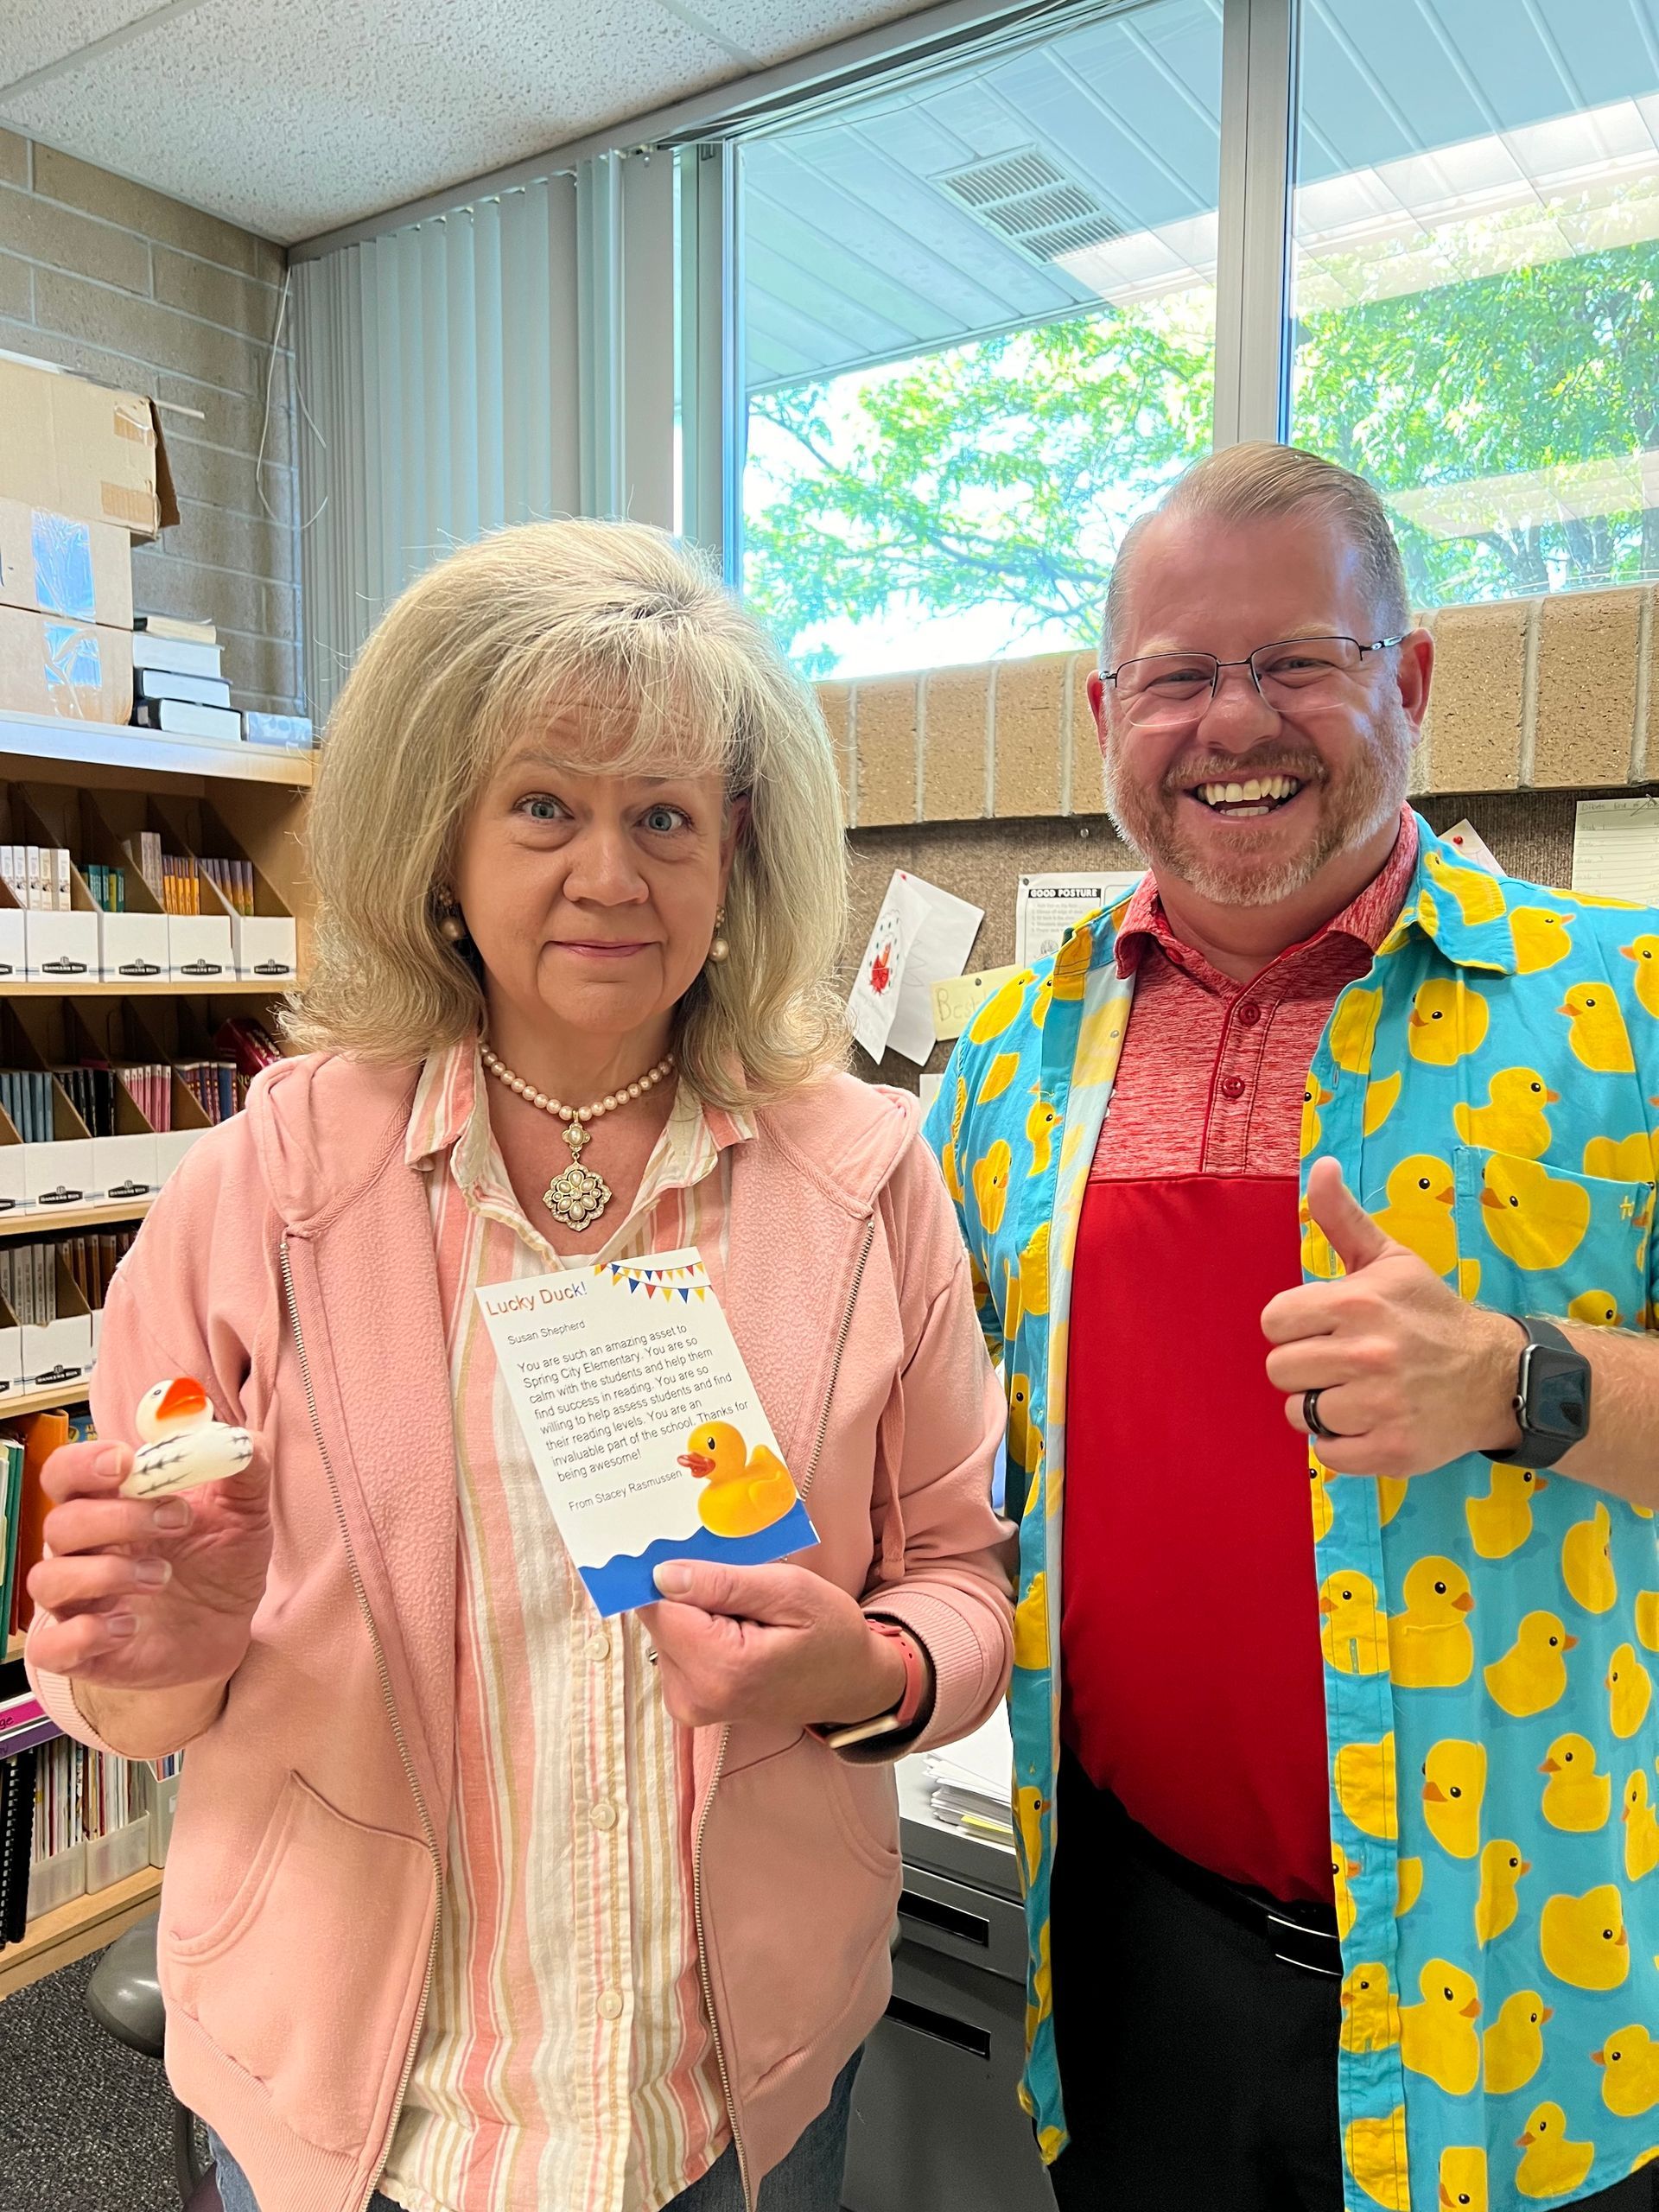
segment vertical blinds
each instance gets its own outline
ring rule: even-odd
[[[452,547],[505,524],[579,511],[581,499],[576,183],[569,175],[552,176],[295,266],[294,281],[298,372],[307,690],[310,713],[321,721],[368,631],[403,587]]]

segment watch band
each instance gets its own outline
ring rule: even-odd
[[[1488,1451],[1483,1455],[1495,1463],[1540,1469],[1552,1465],[1580,1440],[1588,1431],[1591,1379],[1588,1358],[1580,1351],[1552,1318],[1544,1315],[1511,1316],[1524,1333],[1512,1407],[1520,1434],[1516,1445],[1502,1451]],[[1569,1423],[1570,1433],[1533,1427],[1529,1415],[1534,1412],[1533,1357],[1539,1351],[1571,1363],[1580,1370],[1576,1425]]]
[[[914,1725],[927,1689],[927,1669],[920,1650],[910,1636],[897,1623],[867,1616],[869,1630],[897,1644],[905,1664],[905,1685],[898,1703],[887,1712],[861,1722],[831,1727],[817,1727],[812,1730],[829,1748],[839,1750],[884,1734],[901,1732]]]

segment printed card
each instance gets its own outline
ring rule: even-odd
[[[670,1560],[694,1559],[753,1566],[780,1559],[817,1541],[697,1251],[690,1249],[628,1262],[608,1262],[476,1291],[513,1404],[563,1538],[599,1612],[607,1617],[657,1601],[652,1570]]]

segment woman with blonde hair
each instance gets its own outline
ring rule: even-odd
[[[366,645],[329,724],[311,825],[319,906],[315,969],[291,1028],[308,1056],[283,1061],[168,1183],[111,1290],[92,1399],[100,1442],[60,1452],[28,1662],[48,1709],[81,1741],[137,1758],[188,1748],[157,1941],[174,2088],[215,2134],[225,2212],[833,2212],[856,2052],[885,2006],[899,1864],[891,1758],[976,1726],[1003,1694],[1012,1656],[1007,1580],[988,1478],[1001,1424],[961,1244],[911,1103],[839,1072],[842,1018],[829,985],[845,920],[840,804],[832,755],[812,698],[700,565],[656,531],[574,521],[509,531],[447,559],[403,594]],[[651,1609],[601,1621],[562,1544],[471,1293],[480,1286],[693,1245],[700,1251],[820,1541],[773,1567],[666,1566]],[[137,1400],[168,1374],[199,1376],[220,1417],[257,1433],[248,1472],[157,1505],[124,1498]]]

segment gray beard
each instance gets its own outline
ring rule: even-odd
[[[1118,831],[1160,878],[1174,878],[1210,904],[1242,906],[1273,906],[1303,890],[1340,851],[1366,843],[1398,815],[1408,794],[1414,730],[1397,699],[1373,723],[1373,745],[1357,753],[1341,784],[1324,783],[1320,823],[1311,842],[1301,853],[1267,871],[1253,856],[1245,830],[1239,832],[1239,849],[1230,864],[1217,866],[1198,855],[1179,828],[1179,798],[1160,787],[1150,795],[1128,784],[1120,773],[1121,752],[1109,741],[1103,760],[1106,804]]]

